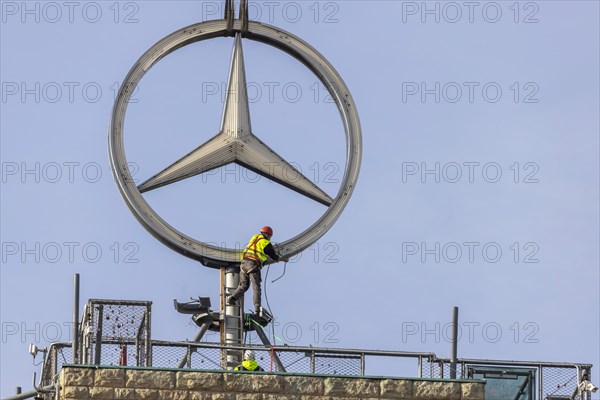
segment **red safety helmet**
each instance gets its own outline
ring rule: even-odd
[[[267,234],[271,236],[273,235],[273,231],[271,227],[267,226],[264,226],[261,230],[260,232],[263,233]]]

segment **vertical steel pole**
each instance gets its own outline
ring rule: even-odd
[[[74,276],[74,289],[72,325],[72,364],[78,364],[79,362],[78,349],[79,351],[79,339],[78,335],[79,321],[80,280],[80,276],[77,272]]]
[[[433,360],[434,362],[433,356],[429,356],[428,360],[429,364],[429,376],[431,379],[434,375],[434,367]]]
[[[232,267],[221,267],[221,274],[223,283],[221,286],[221,313],[222,317],[221,332],[221,343],[230,346],[242,346],[243,322],[241,319],[242,315],[242,309],[243,299],[238,299],[238,305],[230,306],[226,304],[226,299],[237,287],[239,283],[239,272],[238,268]],[[224,365],[223,367],[227,369],[232,369],[234,365],[241,363],[241,351],[237,350],[233,350],[225,349]]]
[[[102,342],[103,332],[103,305],[99,304],[97,309],[98,317],[95,335],[95,340],[94,365],[100,365],[101,363]]]
[[[450,377],[450,379],[456,379],[457,350],[458,334],[458,307],[455,306],[453,309],[452,326],[451,354]]]
[[[188,346],[188,351],[185,358],[185,364],[189,370],[190,367],[191,369],[192,357],[192,350],[191,346]]]
[[[361,371],[361,375],[364,376],[365,374],[365,354],[363,353],[361,353],[361,363],[360,367]]]
[[[145,327],[146,325],[145,336],[146,345],[145,347],[146,351],[145,358],[145,367],[152,367],[153,363],[153,349],[151,331],[152,327],[151,326],[151,321],[152,317],[151,314],[152,312],[149,304],[146,309],[145,320]]]
[[[225,309],[227,292],[225,286],[225,267],[221,267],[220,270],[220,320],[219,329],[220,327],[220,342],[222,346],[225,342]],[[226,360],[227,351],[223,346],[220,351],[221,367],[223,369],[227,369]],[[229,3],[229,0],[226,2]]]
[[[538,380],[538,398],[541,399],[543,398],[543,368],[542,366],[538,366],[539,375]]]

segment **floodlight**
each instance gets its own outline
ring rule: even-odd
[[[38,355],[37,354],[39,351],[38,347],[35,344],[31,343],[30,342],[29,348],[29,352],[34,358]]]

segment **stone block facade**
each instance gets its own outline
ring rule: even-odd
[[[364,399],[431,400],[484,400],[484,381],[451,381],[415,379],[396,379],[372,377],[342,377],[220,371],[192,371],[103,367],[67,366],[62,369],[59,380],[60,390],[60,400],[233,400],[337,400]]]

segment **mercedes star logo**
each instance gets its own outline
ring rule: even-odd
[[[327,211],[310,227],[296,236],[278,245],[278,252],[287,257],[300,253],[321,237],[334,224],[350,198],[359,174],[362,147],[360,123],[354,102],[344,82],[327,60],[309,45],[291,34],[274,27],[253,21],[233,19],[233,14],[229,12],[225,19],[199,23],[179,30],[159,41],[142,56],[127,75],[115,102],[111,122],[109,142],[111,163],[119,189],[130,209],[145,228],[166,245],[186,256],[199,261],[204,265],[217,268],[239,263],[240,250],[219,248],[199,241],[178,231],[156,214],[141,194],[234,162],[328,207]],[[177,49],[192,43],[221,36],[234,36],[234,45],[220,130],[213,138],[196,148],[138,186],[134,182],[129,171],[124,149],[124,124],[127,105],[134,90],[146,72],[161,59]],[[252,131],[242,45],[242,37],[271,45],[288,53],[309,67],[329,91],[339,110],[346,134],[347,150],[344,177],[337,196],[333,199],[256,136]]]

